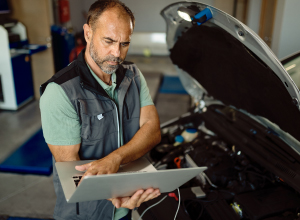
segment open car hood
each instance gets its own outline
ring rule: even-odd
[[[293,148],[299,155],[300,127],[300,123],[299,90],[277,58],[261,38],[245,25],[236,19],[222,11],[202,3],[192,2],[179,2],[169,5],[160,12],[167,24],[167,42],[173,64],[177,66],[178,73],[183,85],[188,93],[198,102],[205,96],[211,96],[225,105],[234,107],[248,113],[253,117],[259,118],[267,124],[273,124],[288,135],[282,135],[284,139],[293,139]],[[209,7],[212,14],[212,18],[201,25],[193,24],[182,19],[177,12],[179,7],[196,7],[201,11]]]
[[[270,171],[281,177],[293,188],[300,192],[300,127],[299,90],[280,62],[266,44],[249,28],[228,14],[205,4],[193,2],[180,2],[169,5],[160,12],[167,24],[167,42],[172,62],[176,67],[181,81],[186,90],[195,100],[195,113],[199,112],[207,127],[220,136],[238,146],[255,161]],[[210,10],[212,18],[201,24],[184,20],[178,15],[178,8],[193,8],[197,11]],[[260,127],[260,133],[253,127]],[[215,103],[221,107],[216,107]]]

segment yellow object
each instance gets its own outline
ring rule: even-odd
[[[231,206],[237,215],[240,215],[238,216],[242,218],[243,217],[243,213],[241,207],[240,209],[240,205],[235,202],[231,204]]]
[[[147,48],[143,50],[143,53],[145,57],[150,57],[151,55],[151,50],[148,48]]]

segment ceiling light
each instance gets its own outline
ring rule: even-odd
[[[205,8],[205,9],[201,11],[195,6],[191,6],[187,7],[179,7],[177,11],[178,15],[183,19],[187,21],[191,22],[194,24],[200,25],[205,22],[211,18],[212,18],[212,14],[209,8]]]
[[[192,17],[198,13],[199,11],[199,10],[197,11],[194,9],[187,8],[183,7],[179,7],[177,11],[178,15],[183,19],[190,22],[192,21],[191,17]]]
[[[294,64],[286,68],[286,71],[290,71],[289,70],[294,68],[295,66],[296,68],[296,64]]]
[[[191,17],[186,13],[181,11],[178,11],[178,15],[183,19],[190,22],[192,21]]]

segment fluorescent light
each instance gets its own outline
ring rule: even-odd
[[[191,22],[192,20],[189,14],[186,13],[178,10],[179,11],[177,11],[179,16],[183,19],[187,21]]]
[[[166,44],[166,34],[164,33],[152,33],[151,36],[151,42],[155,43]]]
[[[294,68],[295,66],[296,68],[296,64],[294,64],[286,68],[286,71],[290,71],[289,70]]]

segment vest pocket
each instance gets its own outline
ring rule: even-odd
[[[78,100],[81,106],[80,110],[81,126],[81,137],[84,139],[95,140],[100,139],[104,137],[109,134],[117,131],[115,122],[114,117],[114,113],[115,109],[113,108],[112,104],[107,101],[99,100]]]

